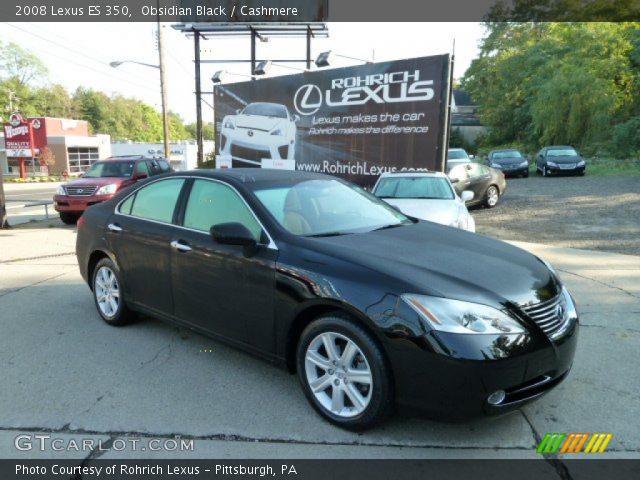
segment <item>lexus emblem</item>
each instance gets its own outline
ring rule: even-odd
[[[79,193],[83,193],[83,189],[78,189],[77,192]]]
[[[252,137],[254,134],[255,133],[251,130],[247,130],[249,131],[247,133],[249,137]]]

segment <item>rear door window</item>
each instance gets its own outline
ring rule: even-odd
[[[120,213],[128,214],[137,217],[171,224],[177,201],[184,183],[185,179],[181,178],[170,178],[152,183],[142,188],[122,203],[120,209]]]

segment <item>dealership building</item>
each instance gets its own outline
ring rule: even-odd
[[[111,156],[111,144],[109,135],[90,135],[87,121],[46,117],[23,118],[20,114],[12,114],[8,122],[4,126],[4,134],[0,143],[0,166],[5,176],[19,176],[60,175],[64,174],[77,175],[83,172],[96,160]],[[48,167],[40,165],[40,155],[45,146],[49,148],[54,158],[54,163]]]
[[[169,161],[173,169],[177,171],[183,171],[197,168],[197,154],[198,149],[197,144],[193,141],[184,141],[170,144],[170,150]],[[160,143],[117,142],[111,144],[111,151],[113,156],[121,156],[138,155],[146,157],[164,157],[164,145]],[[215,150],[215,142],[211,141],[203,141],[203,150],[205,158]]]

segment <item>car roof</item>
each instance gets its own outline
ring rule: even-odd
[[[464,151],[466,154],[466,150],[462,148],[449,148],[448,151]]]
[[[433,171],[428,172],[386,172],[380,175],[380,178],[399,177],[446,177],[445,173]]]
[[[491,150],[490,153],[504,152],[511,151],[521,151],[517,148],[507,148],[503,149]]]
[[[551,145],[553,146],[548,146],[542,148],[551,149],[575,149],[574,147],[567,145]]]
[[[265,186],[291,183],[292,184],[299,182],[311,180],[326,180],[330,179],[337,180],[341,180],[333,176],[318,173],[277,169],[251,168],[230,168],[226,169],[202,169],[177,172],[177,175],[197,176],[230,181],[241,184]]]

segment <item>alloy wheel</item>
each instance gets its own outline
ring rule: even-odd
[[[499,194],[497,188],[491,185],[487,191],[487,202],[488,206],[493,207],[498,203],[499,198]]]
[[[367,407],[371,401],[373,382],[372,372],[368,361],[361,349],[357,346],[355,342],[344,335],[334,332],[325,332],[316,336],[310,343],[305,353],[304,363],[307,382],[311,391],[321,406],[334,415],[344,418],[354,417],[362,413]]]
[[[95,279],[94,291],[98,306],[101,312],[105,317],[110,318],[114,317],[118,311],[120,300],[120,292],[118,280],[113,270],[106,266],[101,266],[96,274]]]

